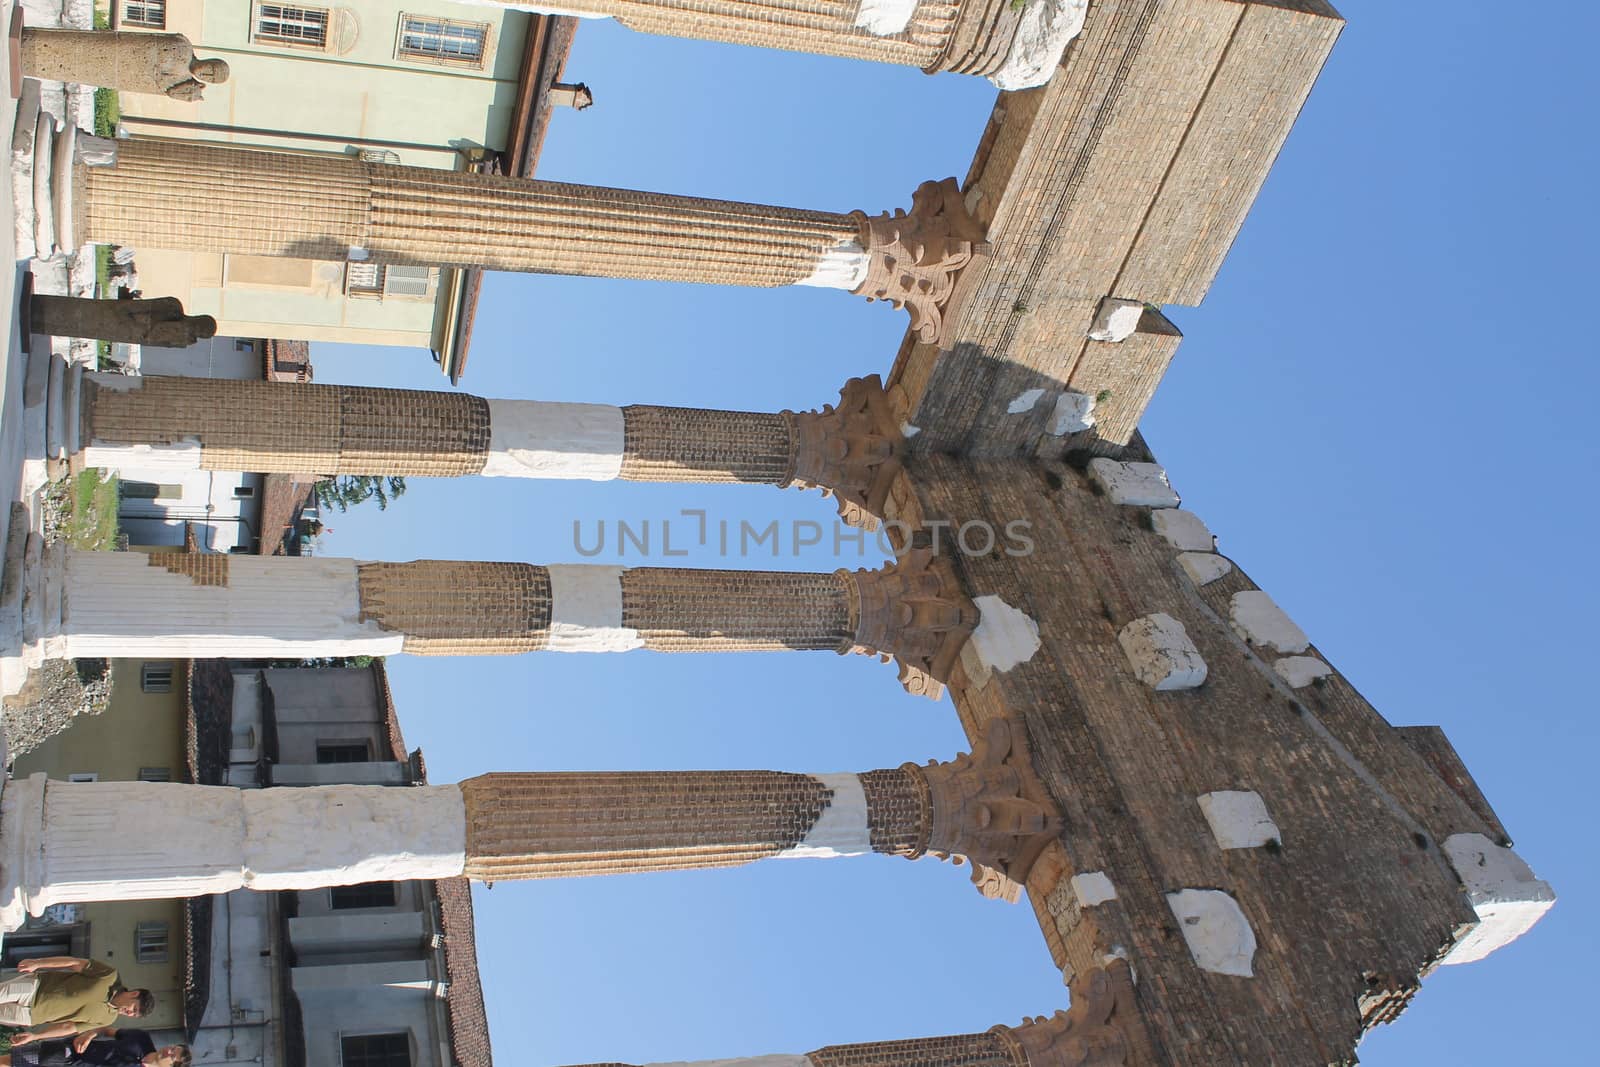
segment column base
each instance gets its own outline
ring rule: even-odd
[[[25,690],[30,674],[50,658],[58,658],[53,639],[60,632],[66,547],[59,544],[45,546],[42,534],[29,529],[19,504],[14,512],[6,550],[3,587],[0,591],[0,696],[13,697]]]

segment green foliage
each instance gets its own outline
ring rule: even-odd
[[[97,136],[112,138],[116,137],[116,129],[120,119],[120,98],[116,89],[96,88],[94,95],[94,131]]]
[[[108,294],[110,287],[110,270],[112,259],[112,248],[108,245],[95,245],[95,266],[96,294],[103,297]]]
[[[392,500],[402,496],[406,489],[405,478],[397,476],[343,475],[317,482],[315,488],[316,499],[321,506],[344,512],[353,506],[372,500],[376,501],[380,510],[386,510]]]
[[[1103,404],[1113,396],[1113,390],[1108,388],[1100,390],[1096,395],[1095,402],[1098,404]]]

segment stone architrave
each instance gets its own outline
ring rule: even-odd
[[[34,295],[30,301],[29,329],[39,335],[98,339],[116,342],[172,348],[184,348],[216,335],[217,323],[211,316],[187,316],[178,298],[166,297],[147,299],[110,300]]]
[[[190,40],[179,34],[24,28],[21,37],[21,64],[28,77],[118,90],[122,92],[162,95],[185,101],[200,101],[205,85],[225,83],[229,75],[229,65],[222,59],[196,59]]]
[[[62,248],[81,240],[137,247],[395,265],[420,265],[761,287],[800,285],[841,289],[908,309],[919,339],[935,343],[942,335],[944,310],[959,272],[987,248],[952,179],[926,183],[915,192],[911,212],[878,215],[832,213],[480,174],[160,140],[108,141],[68,130],[42,140],[70,139],[66,150],[36,143],[35,156],[47,150],[75,164],[49,176],[55,195],[33,198],[53,224]]]
[[[426,476],[464,476],[711,483],[747,483],[819,489],[836,500],[847,522],[870,526],[880,516],[905,445],[877,375],[846,383],[839,402],[816,411],[763,413],[633,405],[625,407],[480,398],[469,394],[297,383],[166,377],[141,378],[107,374],[87,376],[80,414],[83,465],[113,470],[245,470],[262,472]],[[120,308],[131,302],[63,301]]]
[[[87,552],[54,545],[35,552],[21,573],[24,629],[6,653],[30,669],[51,658],[103,657],[238,658],[362,655],[500,655],[533,651],[618,652],[641,648],[669,652],[811,650],[873,654],[898,663],[902,680],[913,692],[935,695],[976,624],[977,610],[961,592],[947,562],[921,549],[877,571],[809,573],[445,561],[374,563],[334,558]]]
[[[1033,0],[1029,3],[964,3],[959,0],[854,0],[826,6],[804,0],[561,0],[556,2],[497,0],[512,6],[580,17],[613,17],[632,29],[651,34],[709,40],[919,67],[930,73],[947,71],[984,76],[1003,89],[1022,89],[1044,84],[1058,65],[1067,45],[1082,29],[1089,0]]]
[[[402,789],[357,784],[259,789],[137,782],[49,783],[42,774],[7,784],[0,796],[0,914],[9,930],[54,904],[193,896],[241,889],[298,890],[371,881],[467,876],[487,882],[736,866],[766,858],[828,858],[876,853],[915,859],[928,854],[961,861],[969,847],[1025,876],[1037,839],[1060,825],[1053,811],[1025,799],[1016,777],[963,756],[955,762],[854,773],[816,775],[765,771],[497,773],[449,785]]]

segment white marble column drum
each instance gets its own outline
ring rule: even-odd
[[[43,659],[90,657],[242,658],[389,655],[401,652],[405,637],[362,619],[356,560],[67,550],[60,561],[59,594],[48,588],[54,575],[46,573],[45,605],[60,604],[58,616],[47,610],[38,645]]]
[[[367,882],[454,877],[465,870],[466,811],[459,787],[333,786],[247,790],[226,787],[137,782],[49,783],[42,774],[7,783],[0,797],[0,915],[7,930],[59,903],[186,897],[248,888],[258,890],[305,889]]]

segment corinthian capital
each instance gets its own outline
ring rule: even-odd
[[[899,680],[911,693],[938,698],[956,663],[961,649],[979,621],[977,608],[961,589],[949,561],[935,555],[930,548],[918,548],[874,571],[836,572],[849,578],[855,639],[848,651],[892,659],[899,665]]]
[[[1071,1005],[1068,1011],[1028,1020],[1018,1027],[996,1026],[990,1030],[1009,1050],[1014,1063],[1031,1067],[1117,1067],[1134,1062],[1141,1028],[1138,1022],[1131,968],[1125,960],[1114,960],[1106,968],[1096,968],[1080,973],[1071,983]]]
[[[851,213],[861,227],[861,244],[869,255],[867,276],[853,292],[909,310],[918,339],[937,344],[943,333],[943,314],[959,273],[975,255],[988,252],[984,228],[968,213],[956,178],[925,182],[914,192],[911,212],[900,210],[871,217],[860,211]]]
[[[817,489],[836,499],[840,515],[850,525],[872,529],[880,518],[895,475],[898,471],[905,440],[890,410],[880,376],[874,375],[864,378],[851,378],[842,389],[838,406],[825,405],[818,411],[784,413],[794,425],[795,443],[791,485]]]
[[[1015,901],[1033,863],[1061,826],[1054,804],[1032,770],[1022,728],[1000,718],[991,720],[969,754],[961,754],[953,761],[917,768],[927,781],[931,811],[929,850],[937,855],[971,862],[973,883],[985,897]]]

